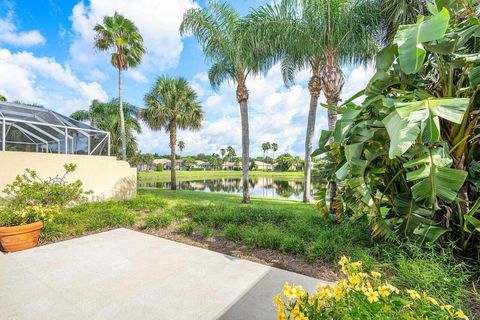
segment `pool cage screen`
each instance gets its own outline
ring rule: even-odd
[[[105,131],[101,131],[82,122],[69,118],[51,110],[46,109],[42,107],[6,102],[0,102],[0,151],[17,151],[51,153],[68,154],[99,155],[110,155],[110,133]]]

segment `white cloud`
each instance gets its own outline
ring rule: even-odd
[[[39,45],[43,44],[47,41],[45,39],[38,30],[24,31],[18,31],[16,26],[13,24],[12,19],[13,13],[10,11],[6,18],[0,18],[0,43],[16,46],[24,47]]]
[[[75,39],[70,48],[71,58],[80,69],[84,67],[112,68],[104,61],[109,61],[107,55],[94,52],[93,46],[94,38],[93,28],[97,23],[101,23],[104,15],[113,15],[116,11],[133,21],[143,37],[147,52],[140,67],[141,72],[154,72],[177,66],[183,47],[182,40],[178,31],[184,13],[190,8],[198,6],[191,0],[177,0],[168,2],[155,0],[118,0],[114,1],[104,0],[93,0],[86,4],[82,1],[74,6],[71,17],[73,32]],[[135,81],[145,82],[146,77],[139,74],[130,74]]]
[[[75,76],[68,66],[59,64],[55,59],[47,57],[36,57],[30,52],[21,52],[13,53],[7,49],[0,49],[0,93],[13,101],[17,100],[27,103],[38,103],[67,114],[80,108],[84,108],[90,104],[92,99],[107,100],[108,96],[102,88],[97,82],[86,82],[82,81]]]
[[[148,83],[148,79],[143,73],[139,71],[134,69],[130,69],[129,71],[128,69],[127,75],[136,81],[142,83]]]

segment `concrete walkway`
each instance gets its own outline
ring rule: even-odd
[[[263,319],[275,319],[275,310],[271,297],[280,292],[285,281],[303,286],[310,291],[323,282],[316,279],[240,259],[203,249],[124,229],[110,231],[44,246],[20,252],[0,255],[0,319],[103,319],[183,319],[187,320],[212,319],[236,319],[240,320]]]

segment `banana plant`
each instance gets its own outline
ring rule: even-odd
[[[417,23],[400,27],[393,43],[380,51],[376,59],[376,72],[365,89],[337,109],[343,113],[332,132],[323,131],[315,155],[326,153],[332,154],[331,158],[336,160],[336,178],[344,193],[338,200],[343,202],[344,214],[353,216],[361,212],[369,217],[374,235],[382,237],[412,237],[424,241],[456,241],[464,250],[480,241],[479,193],[480,189],[480,149],[480,98],[478,94],[480,82],[480,24],[478,3],[474,1],[439,1],[429,5],[430,16],[419,16]],[[361,105],[353,102],[362,93],[365,97]]]

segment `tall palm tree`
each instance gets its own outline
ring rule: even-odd
[[[264,156],[263,158],[264,162],[263,169],[265,170],[266,155],[267,157],[268,155],[268,151],[271,147],[270,143],[268,142],[262,144],[262,148]]]
[[[180,151],[180,153],[184,150],[185,146],[185,142],[183,141],[179,141],[178,143],[178,147]]]
[[[265,69],[280,61],[284,80],[287,85],[294,81],[296,73],[306,68],[310,70],[311,76],[308,86],[310,93],[310,101],[305,142],[304,193],[303,201],[308,203],[312,200],[310,195],[311,175],[312,164],[311,157],[318,99],[322,88],[327,99],[327,104],[333,106],[337,105],[344,82],[341,66],[344,63],[361,63],[367,61],[376,53],[377,43],[378,10],[374,0],[281,0],[252,11],[248,18],[248,30],[254,34],[257,52],[261,58],[269,54],[270,60],[264,65]],[[333,130],[336,119],[336,113],[331,107],[328,111],[328,121],[329,129]],[[335,182],[330,182],[330,198],[334,197],[336,190]]]
[[[118,69],[118,96],[121,131],[122,153],[122,159],[126,160],[127,149],[126,144],[126,136],[122,89],[122,72],[127,69],[135,67],[139,65],[146,50],[143,44],[143,39],[139,33],[137,28],[132,21],[115,12],[112,17],[108,16],[103,16],[103,24],[98,24],[93,28],[96,34],[94,47],[101,51],[111,51],[111,64]]]
[[[118,111],[119,107],[119,102],[117,99],[113,99],[108,102],[101,102],[97,100],[93,100],[88,110],[80,110],[73,113],[69,116],[72,118],[79,121],[88,121],[93,126],[99,129],[110,132],[111,137],[110,142],[111,153],[120,158],[122,154],[121,123],[120,116]],[[137,119],[138,111],[137,107],[127,102],[123,103],[124,117],[124,121],[127,145],[126,146],[126,152],[129,157],[131,157],[135,155],[137,147],[137,142],[135,137],[135,133],[141,133],[141,127]]]
[[[248,76],[259,72],[258,60],[250,44],[251,33],[246,32],[242,19],[232,6],[226,3],[210,2],[206,8],[196,8],[188,10],[185,14],[180,29],[181,35],[193,34],[201,46],[208,61],[212,64],[208,74],[212,86],[215,90],[223,83],[230,80],[236,85],[236,96],[240,109],[242,136],[243,197],[243,203],[250,203],[248,178],[249,170],[249,137],[248,104],[249,96],[246,81]]]
[[[381,11],[383,35],[383,39],[384,43],[388,44],[392,43],[395,35],[399,26],[405,24],[412,24],[416,22],[419,15],[425,15],[427,12],[427,0],[378,0],[378,5]]]
[[[278,149],[278,145],[277,143],[273,143],[271,144],[272,152],[272,159],[274,162],[275,158],[275,153]]]
[[[226,152],[227,152],[226,155],[229,161],[231,162],[233,157],[237,156],[236,155],[236,152],[234,148],[232,146],[228,146]]]
[[[188,83],[184,78],[173,78],[166,76],[159,76],[154,85],[144,98],[147,108],[140,111],[139,116],[147,125],[151,129],[156,131],[164,129],[170,136],[171,160],[171,189],[176,190],[176,169],[175,169],[177,137],[176,137],[178,129],[198,130],[201,126],[204,117],[204,113],[198,101],[198,96]]]

